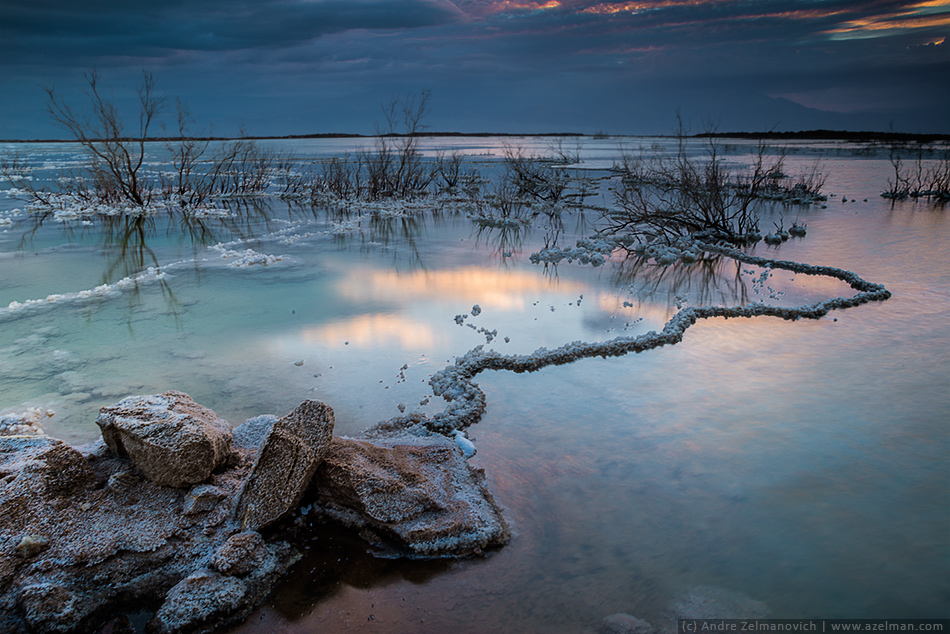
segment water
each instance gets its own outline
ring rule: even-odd
[[[470,431],[492,490],[515,530],[511,544],[483,559],[457,562],[374,561],[356,540],[332,530],[315,533],[309,552],[265,603],[230,632],[582,632],[616,611],[658,622],[668,601],[697,584],[729,588],[765,602],[778,617],[856,618],[945,617],[950,609],[950,466],[948,460],[950,266],[946,257],[950,226],[944,209],[910,201],[893,204],[878,197],[891,170],[886,158],[847,144],[792,145],[787,172],[807,168],[820,156],[831,196],[826,207],[767,209],[763,224],[807,222],[806,238],[754,249],[760,255],[848,269],[889,288],[892,299],[830,314],[819,321],[788,322],[772,318],[708,320],[693,326],[680,344],[620,358],[584,360],[531,374],[483,373],[477,381],[488,397],[487,415]],[[808,303],[854,292],[836,281],[777,272],[762,287],[755,284],[761,270],[721,258],[689,267],[657,268],[614,255],[604,267],[531,265],[527,257],[556,232],[543,218],[521,232],[482,229],[450,209],[334,234],[335,217],[321,209],[266,199],[240,208],[236,217],[197,228],[157,220],[150,226],[86,227],[20,222],[0,232],[0,306],[112,284],[157,263],[169,272],[163,281],[144,280],[110,297],[46,302],[0,320],[0,403],[5,413],[39,406],[56,412],[43,423],[50,434],[78,443],[96,438],[95,413],[128,394],[180,389],[235,423],[256,414],[285,414],[304,398],[321,398],[336,410],[338,435],[352,434],[398,413],[397,404],[435,413],[439,400],[423,406],[429,375],[486,339],[453,319],[478,304],[483,312],[464,321],[499,333],[489,346],[508,354],[659,329],[681,304]],[[550,153],[549,139],[478,139],[433,140],[427,148],[459,147],[489,171],[509,145]],[[282,257],[271,265],[232,268],[210,244],[245,239],[233,248]],[[339,155],[354,148],[351,140],[285,142],[286,149],[300,157]],[[604,167],[616,157],[618,140],[583,140],[581,168]],[[596,212],[567,217],[557,236],[562,247],[596,226]],[[76,156],[69,146],[37,145],[19,149],[53,162],[36,177],[53,177],[62,158]],[[747,160],[747,145],[733,144],[736,162]],[[4,199],[0,216],[23,204]]]

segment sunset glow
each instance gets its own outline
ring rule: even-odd
[[[484,308],[496,308],[508,310],[523,310],[527,295],[553,291],[570,294],[579,292],[580,287],[570,283],[562,283],[553,290],[549,281],[526,272],[503,272],[491,269],[473,267],[438,271],[427,271],[421,270],[408,273],[401,273],[394,271],[356,271],[349,275],[339,287],[339,293],[346,298],[359,301],[372,300],[403,303],[418,299],[437,300],[459,303],[459,310],[470,308],[469,303],[478,303]]]
[[[703,0],[387,0],[282,2],[261,0],[231,12],[206,1],[149,5],[102,0],[95,15],[63,0],[0,3],[0,45],[5,90],[0,95],[0,139],[59,138],[60,132],[47,117],[38,87],[55,84],[59,91],[79,91],[83,72],[99,67],[111,89],[133,87],[143,68],[154,71],[158,87],[171,98],[185,95],[194,120],[222,134],[287,135],[322,133],[373,134],[381,103],[431,87],[433,100],[428,130],[527,133],[554,131],[665,134],[675,128],[677,111],[688,121],[716,121],[721,129],[817,129],[948,129],[950,121],[935,105],[950,100],[948,49],[942,44],[950,26],[950,0],[851,2]],[[849,96],[832,108],[792,108],[774,95],[831,92]]]
[[[912,5],[905,11],[869,16],[864,18],[847,21],[837,28],[826,31],[834,39],[855,39],[887,36],[898,32],[928,28],[950,26],[950,0],[930,0]]]

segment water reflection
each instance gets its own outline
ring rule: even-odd
[[[505,261],[514,254],[521,251],[530,228],[525,225],[495,227],[483,225],[479,225],[474,234],[476,246],[486,245],[495,255],[501,257]]]
[[[680,262],[664,266],[651,263],[649,259],[631,252],[621,251],[620,261],[614,261],[611,280],[617,286],[630,288],[633,295],[640,301],[655,305],[659,299],[665,296],[668,305],[672,306],[688,295],[692,305],[746,305],[749,301],[749,289],[742,275],[742,263],[718,254],[706,254],[696,262],[688,264]]]
[[[404,351],[420,351],[431,350],[437,343],[441,343],[444,338],[437,335],[436,331],[430,324],[391,314],[371,314],[358,316],[345,320],[302,330],[299,335],[286,342],[288,352],[301,349],[301,344],[324,344],[337,347],[348,345],[358,348],[376,349],[395,344]]]
[[[553,287],[550,282],[529,271],[498,270],[486,267],[466,267],[464,268],[403,272],[375,269],[357,269],[349,272],[338,285],[338,292],[342,298],[363,304],[374,301],[381,301],[404,305],[414,301],[443,302],[458,304],[478,304],[482,307],[524,312],[530,296],[550,291]],[[579,282],[567,281],[557,286],[560,293],[582,293],[586,285]]]
[[[271,593],[272,600],[271,607],[279,615],[275,618],[289,623],[321,621],[320,615],[313,617],[314,607],[334,597],[345,594],[351,589],[366,590],[405,583],[421,586],[450,571],[457,564],[447,560],[414,561],[380,558],[367,551],[366,544],[350,531],[326,525],[318,525],[307,530],[304,556],[283,578]],[[377,619],[385,620],[382,613],[371,603],[365,611],[352,615],[354,621],[369,624]],[[250,629],[260,629],[259,623],[249,623]]]

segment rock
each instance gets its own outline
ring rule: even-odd
[[[321,401],[307,400],[293,411],[270,426],[247,480],[242,488],[235,510],[235,519],[243,530],[258,530],[284,517],[297,507],[315,471],[329,447],[334,424],[333,410]]]
[[[33,630],[44,632],[65,632],[72,629],[77,600],[72,592],[58,584],[49,582],[40,582],[24,586],[20,593],[20,601],[23,614],[25,620]]]
[[[149,480],[163,486],[182,487],[206,481],[213,470],[224,463],[230,454],[231,430],[230,425],[210,410],[198,404],[185,393],[170,391],[159,395],[129,397],[114,405],[102,408],[96,422],[101,429],[104,441],[116,455],[129,459]]]
[[[209,475],[210,481],[187,489],[160,485],[133,468],[128,459],[100,445],[77,450],[46,436],[0,436],[0,633],[19,634],[42,632],[125,632],[129,623],[120,614],[131,605],[150,610],[157,597],[165,600],[146,629],[151,633],[211,631],[237,619],[262,600],[300,554],[290,543],[308,539],[302,522],[269,525],[268,538],[225,521],[240,496],[244,499],[242,518],[255,522],[284,515],[295,506],[307,484],[320,479],[324,484],[306,491],[312,498],[319,493],[325,513],[404,547],[404,552],[417,557],[468,555],[508,540],[508,529],[486,489],[482,472],[469,468],[455,444],[444,437],[387,439],[372,441],[332,440],[333,411],[322,403],[307,401],[283,419],[261,417],[243,429],[226,462]],[[177,392],[110,407],[113,418],[138,406],[152,416],[142,426],[182,414],[175,404],[188,398]],[[325,479],[310,477],[332,445],[338,449]],[[111,440],[131,457],[128,440],[118,432]]]
[[[378,545],[395,545],[415,557],[471,556],[488,547],[502,545],[510,539],[510,531],[485,484],[483,471],[470,467],[453,441],[441,436],[413,437],[365,440],[335,438],[315,476],[309,497],[318,513],[359,529]]]
[[[273,424],[279,420],[276,416],[268,415],[262,415],[246,420],[232,431],[232,444],[236,447],[257,452]]]
[[[160,486],[140,476],[127,460],[94,448],[84,455],[60,441],[44,436],[0,436],[0,632],[15,634],[46,632],[101,632],[103,623],[128,605],[148,606],[198,569],[205,569],[235,530],[224,520],[231,512],[231,504],[248,475],[255,454],[241,449],[237,460],[212,474],[213,484],[186,489]],[[237,593],[225,593],[213,620],[225,621],[263,598],[279,575],[297,558],[296,551],[276,536],[256,550],[250,540],[243,555],[235,544],[221,552],[222,562],[227,552],[233,571],[242,571],[243,590],[238,608],[232,609]],[[187,516],[181,512],[190,501],[197,508],[219,499],[211,511]],[[111,629],[120,632],[118,620]]]
[[[31,534],[23,537],[17,546],[17,552],[19,556],[25,559],[31,558],[41,553],[49,547],[49,539],[46,535]]]
[[[167,634],[194,631],[220,617],[231,613],[241,606],[247,588],[244,581],[209,570],[200,570],[188,576],[173,587],[165,597],[165,601],[148,625],[146,630],[151,634]]]
[[[655,630],[651,624],[645,621],[625,613],[618,613],[604,618],[600,628],[598,630],[598,634],[654,634]]]
[[[182,510],[182,515],[196,515],[213,509],[223,500],[227,497],[227,493],[223,490],[217,487],[210,485],[200,485],[193,488],[185,498]]]
[[[94,475],[85,458],[77,451],[62,441],[45,436],[0,436],[0,472],[4,477],[0,484],[0,490],[10,486],[10,493],[27,492],[40,497],[66,495],[91,483]]]
[[[212,566],[223,574],[235,576],[245,575],[260,567],[265,559],[267,552],[263,538],[258,532],[249,531],[233,535],[216,551],[212,559]]]

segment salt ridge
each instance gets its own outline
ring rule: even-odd
[[[681,341],[687,329],[701,319],[772,316],[788,320],[819,319],[833,310],[849,308],[874,301],[884,301],[892,295],[883,285],[866,281],[853,272],[827,266],[818,266],[783,260],[776,260],[747,254],[731,247],[697,241],[696,246],[705,251],[721,254],[741,262],[770,269],[782,269],[807,275],[832,277],[846,282],[859,293],[849,298],[839,297],[812,304],[795,307],[779,307],[756,302],[743,306],[707,306],[682,308],[664,326],[661,332],[651,331],[635,337],[621,336],[599,343],[576,341],[552,350],[542,347],[527,355],[505,355],[480,345],[456,359],[455,363],[432,375],[429,382],[433,395],[441,397],[448,403],[443,411],[431,416],[417,412],[380,422],[367,432],[369,436],[382,436],[402,432],[424,435],[432,433],[451,435],[480,421],[486,406],[486,395],[473,381],[474,377],[485,370],[509,370],[517,373],[537,371],[547,366],[568,364],[583,358],[623,356],[631,352],[637,353],[666,345],[673,345]]]

